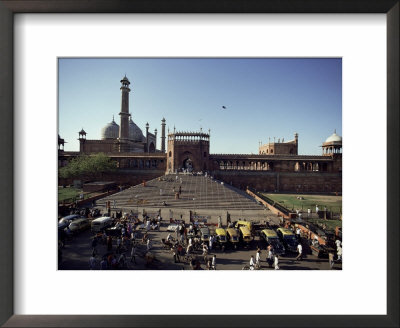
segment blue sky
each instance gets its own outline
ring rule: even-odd
[[[89,139],[100,139],[101,128],[114,118],[119,125],[120,97],[120,81],[125,73],[131,83],[130,112],[135,123],[144,131],[148,121],[152,133],[156,127],[161,134],[161,120],[164,116],[171,132],[175,126],[178,131],[207,131],[211,129],[210,153],[258,153],[258,142],[268,143],[268,138],[292,140],[296,131],[299,135],[299,154],[312,155],[321,155],[320,144],[335,131],[342,136],[342,59],[331,58],[319,59],[274,59],[270,58],[238,59],[179,59],[102,58],[96,59],[61,58],[59,64],[59,135],[67,141],[64,150],[79,150],[78,131],[83,127]],[[158,137],[157,148],[162,143]]]

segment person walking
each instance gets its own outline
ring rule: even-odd
[[[337,259],[338,261],[342,261],[342,248],[343,247],[339,246],[337,248]]]
[[[204,262],[207,263],[208,249],[206,244],[203,244],[203,255],[202,253],[204,260]]]
[[[260,259],[261,251],[259,250],[257,250],[256,255],[256,260],[255,264],[258,269],[260,266]]]
[[[302,260],[302,246],[300,242],[297,246],[298,256],[297,254],[296,260]]]
[[[250,270],[254,270],[255,263],[254,261],[254,257],[252,254],[250,260],[249,264]]]
[[[212,269],[215,270],[216,270],[216,256],[215,253],[212,259]]]
[[[267,262],[270,268],[272,268],[272,266],[274,262],[274,258],[272,248],[271,246],[267,251]]]
[[[95,270],[96,266],[96,259],[94,254],[93,253],[89,260],[89,264],[90,270]]]
[[[340,240],[341,239],[336,239],[335,243],[337,248],[342,246],[340,245],[342,244]]]
[[[275,270],[279,270],[280,269],[279,266],[279,261],[278,256],[276,253],[274,256],[274,266]]]
[[[298,226],[296,229],[296,236],[297,240],[299,240],[300,242],[301,236],[301,230]]]
[[[334,264],[334,255],[331,251],[329,254],[329,266],[332,271]]]
[[[186,249],[187,254],[190,254],[191,251],[193,246],[192,243],[193,243],[192,238],[188,238],[187,245],[187,251]]]

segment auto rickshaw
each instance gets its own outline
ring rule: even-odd
[[[277,234],[274,230],[270,229],[265,229],[260,232],[260,237],[265,241],[267,245],[272,247],[274,253],[280,256],[285,254],[285,249],[282,243],[281,243]]]
[[[215,231],[217,239],[216,238],[217,243],[221,250],[222,251],[224,251],[226,247],[227,241],[227,232],[222,228],[217,228]]]
[[[252,222],[241,220],[240,220],[236,222],[235,227],[235,228],[240,229],[240,227],[247,227],[250,232],[254,231],[253,230],[253,226]]]
[[[208,227],[204,227],[200,228],[200,237],[202,242],[207,242],[208,244],[210,236],[210,232]]]
[[[253,239],[253,237],[249,229],[245,226],[241,226],[239,229],[240,234],[240,238],[242,242],[246,245],[249,245]]]
[[[238,230],[237,230],[233,228],[228,228],[227,230],[226,228],[227,238],[228,240],[232,245],[235,250],[238,246],[239,242],[239,234]]]
[[[298,242],[296,238],[294,233],[290,229],[282,228],[278,228],[277,231],[278,236],[279,236],[282,241],[283,245],[284,245],[286,250],[292,252],[292,253],[296,253],[297,252],[297,248]]]

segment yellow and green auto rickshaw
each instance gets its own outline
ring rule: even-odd
[[[249,245],[253,239],[253,237],[249,229],[245,226],[241,226],[239,229],[240,235],[240,239],[245,245]]]
[[[239,241],[240,238],[238,230],[233,228],[228,228],[226,229],[227,239],[231,246],[235,249],[238,247]]]
[[[224,251],[226,247],[227,241],[227,233],[225,229],[221,228],[217,228],[215,231],[216,235],[216,241],[218,246],[220,247],[221,251]]]
[[[253,226],[252,222],[241,220],[240,220],[235,223],[235,228],[240,229],[240,227],[247,227],[250,232],[254,231],[253,230]]]
[[[278,228],[276,231],[283,244],[284,245],[286,250],[295,253],[297,252],[297,248],[298,242],[295,235],[292,230],[285,228]]]

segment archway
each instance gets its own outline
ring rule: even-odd
[[[183,169],[187,170],[188,172],[192,172],[194,168],[193,167],[193,162],[190,157],[186,157],[184,161],[183,162],[183,166],[182,164]]]
[[[151,142],[149,146],[149,152],[151,153],[155,152],[155,146],[153,142]]]

